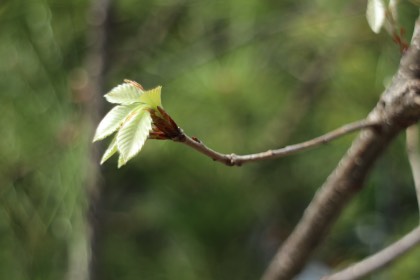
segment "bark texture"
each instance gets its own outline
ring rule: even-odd
[[[312,201],[305,211],[301,220],[277,253],[263,276],[263,280],[284,279],[290,279],[300,271],[316,247],[324,238],[346,204],[363,186],[365,179],[374,163],[395,136],[402,132],[409,126],[417,122],[420,118],[420,22],[417,21],[410,47],[402,57],[399,68],[393,79],[391,84],[382,95],[376,106],[367,117],[368,121],[379,122],[379,126],[362,131],[331,174],[315,195]]]

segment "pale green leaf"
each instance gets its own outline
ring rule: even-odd
[[[155,88],[144,92],[145,93],[140,96],[140,102],[146,104],[152,108],[157,109],[158,106],[162,107],[161,102],[161,86],[159,86]]]
[[[378,33],[384,24],[385,20],[385,16],[386,10],[383,0],[368,0],[366,15],[368,23],[373,32]]]
[[[388,5],[388,9],[392,17],[395,21],[398,21],[398,5],[400,4],[400,0],[390,0]]]
[[[126,105],[134,103],[139,101],[140,96],[142,95],[144,91],[143,91],[138,87],[131,83],[126,83],[119,85],[111,90],[111,91],[104,96],[107,100],[108,102]]]
[[[152,128],[152,119],[149,112],[144,107],[134,110],[130,115],[124,122],[119,130],[117,134],[117,141],[118,151],[120,152],[119,167],[123,165],[140,151],[148,137],[149,133]]]
[[[125,165],[127,161],[126,161],[122,155],[120,153],[118,160],[118,168],[119,168],[124,165]]]
[[[111,156],[117,152],[116,136],[114,136],[113,140],[112,140],[107,149],[104,153],[101,159],[100,165],[101,164],[102,164],[111,157]]]
[[[114,107],[102,120],[99,124],[96,130],[93,142],[103,139],[111,134],[117,130],[124,120],[129,114],[129,113],[139,105],[133,105],[124,106],[122,105]]]

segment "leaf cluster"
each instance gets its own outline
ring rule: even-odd
[[[153,122],[151,114],[155,115],[161,105],[161,87],[159,86],[153,89],[145,91],[141,85],[133,81],[125,80],[125,83],[117,86],[104,96],[107,101],[117,105],[108,112],[99,124],[96,130],[93,142],[101,140],[109,136],[115,132],[115,136],[103,155],[101,160],[101,164],[103,163],[113,155],[119,151],[118,167],[125,165],[129,160],[139,153],[152,130],[152,126]]]

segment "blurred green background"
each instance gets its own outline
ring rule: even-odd
[[[89,279],[89,266],[94,273],[91,279],[202,279],[258,279],[277,248],[292,230],[314,193],[343,155],[354,137],[347,136],[328,145],[291,157],[237,167],[227,167],[212,161],[185,146],[167,141],[148,141],[139,156],[118,171],[115,157],[98,169],[96,153],[104,147],[90,142],[99,117],[111,107],[103,102],[102,95],[126,78],[138,81],[146,88],[162,85],[164,107],[184,130],[220,152],[244,154],[267,150],[312,138],[348,122],[364,118],[377,101],[380,94],[398,66],[399,49],[386,34],[375,35],[370,31],[365,18],[365,1],[291,1],[227,0],[203,1],[193,0],[115,1],[111,3],[107,25],[102,29],[106,34],[103,76],[94,79],[95,44],[100,36],[100,17],[92,12],[91,5],[105,5],[103,0],[33,0],[0,1],[0,279]],[[378,162],[365,187],[344,212],[328,239],[315,254],[311,267],[323,271],[344,266],[378,250],[417,224],[418,213],[412,178],[405,154],[404,139],[401,135]],[[418,249],[373,279],[420,279]],[[403,3],[401,17],[409,38],[417,10]],[[317,279],[315,272],[309,272],[310,276],[302,279]]]

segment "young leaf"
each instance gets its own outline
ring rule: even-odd
[[[101,159],[100,165],[101,164],[102,164],[107,160],[114,154],[117,152],[116,136],[114,136],[114,137],[107,149],[104,153]]]
[[[139,99],[142,103],[146,104],[152,108],[157,110],[158,105],[159,106],[162,107],[161,102],[161,86],[159,86],[155,88],[147,91],[142,94]]]
[[[93,142],[103,139],[111,134],[116,131],[129,113],[139,105],[131,105],[125,106],[121,105],[115,107],[109,112],[107,114],[102,120],[99,124],[96,130]]]
[[[152,119],[149,112],[144,105],[132,112],[128,118],[124,122],[117,134],[117,146],[120,153],[120,157],[118,167],[120,167],[137,154],[141,149],[147,139],[150,132],[152,128]]]
[[[131,83],[126,83],[119,85],[111,90],[111,91],[104,96],[107,100],[108,102],[113,103],[128,105],[139,101],[140,96],[142,95],[144,91],[143,91],[138,87]]]
[[[119,168],[124,165],[125,165],[126,161],[127,162],[121,154],[120,153],[118,160],[118,168]]]
[[[384,24],[385,20],[385,16],[386,10],[383,0],[368,0],[366,15],[368,23],[373,32],[378,33]]]

